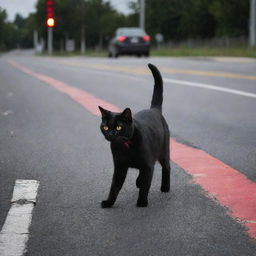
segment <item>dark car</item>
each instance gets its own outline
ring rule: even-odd
[[[120,55],[124,55],[133,54],[139,56],[149,56],[150,52],[150,36],[146,34],[146,33],[143,29],[135,27],[133,28],[127,28],[123,27],[125,28],[118,28],[116,31],[114,38],[112,38],[110,42],[108,47],[108,51],[109,57],[117,57]]]

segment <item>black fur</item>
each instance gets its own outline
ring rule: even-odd
[[[99,107],[102,114],[101,130],[106,139],[111,142],[111,147],[114,164],[114,173],[108,199],[101,203],[103,208],[112,206],[115,202],[125,180],[127,173],[129,167],[139,169],[139,174],[135,184],[139,189],[139,196],[137,202],[137,207],[146,207],[148,204],[148,195],[151,184],[155,162],[159,161],[162,167],[162,175],[161,192],[169,192],[170,188],[170,172],[169,149],[169,131],[167,123],[161,113],[162,109],[163,95],[163,84],[161,75],[158,69],[153,64],[148,64],[154,78],[155,84],[150,109],[141,111],[132,116],[131,110],[127,108],[121,113],[114,113]]]

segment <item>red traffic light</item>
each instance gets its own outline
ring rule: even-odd
[[[54,27],[55,25],[54,10],[54,5],[53,0],[47,0],[47,18],[46,23],[48,27]]]
[[[47,21],[47,26],[50,27],[54,27],[55,26],[55,22],[54,18],[48,18]]]

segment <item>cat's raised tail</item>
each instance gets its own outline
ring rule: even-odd
[[[148,66],[151,71],[153,75],[155,84],[154,83],[153,97],[152,95],[151,107],[149,108],[156,108],[162,111],[163,95],[163,82],[162,77],[160,73],[160,72],[157,67],[152,64],[149,63]]]

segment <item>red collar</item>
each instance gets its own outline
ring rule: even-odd
[[[124,142],[125,147],[128,149],[129,149],[132,144],[132,142],[131,141],[128,141]]]

